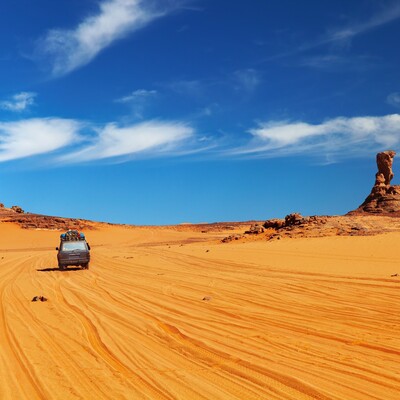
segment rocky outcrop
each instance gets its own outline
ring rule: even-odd
[[[368,213],[377,214],[391,214],[400,215],[400,186],[391,185],[391,181],[394,176],[392,168],[393,164],[393,160],[396,154],[393,150],[390,150],[378,153],[376,159],[378,170],[375,176],[375,182],[370,194],[360,206],[355,210],[349,213],[350,214]]]
[[[301,214],[297,213],[292,213],[285,216],[285,219],[274,219],[268,220],[264,222],[263,227],[267,229],[271,228],[277,230],[279,230],[283,228],[289,228],[289,227],[302,225],[308,223],[312,220],[316,218],[317,217],[303,217]]]
[[[269,229],[279,229],[285,226],[285,220],[281,219],[272,219],[265,221],[265,223],[263,225],[264,228]]]
[[[278,229],[274,229],[266,239],[271,240],[290,238],[305,238],[316,237],[339,236],[363,236],[380,234],[386,232],[396,232],[400,231],[400,218],[394,218],[392,214],[382,215],[378,218],[372,214],[363,213],[358,215],[334,216],[313,216],[303,217],[292,225],[286,225]],[[287,221],[293,221],[293,218],[288,218]]]
[[[235,234],[226,237],[221,240],[222,243],[228,243],[235,240],[239,240],[244,238],[244,235],[240,234]]]
[[[285,226],[289,227],[287,226],[299,225],[303,223],[304,223],[305,218],[300,214],[298,213],[293,213],[288,215],[285,218]]]
[[[286,215],[285,219],[274,219],[265,221],[264,228],[269,229],[273,229],[269,239],[279,239],[282,237],[293,237],[310,236],[311,231],[317,232],[321,226],[325,225],[327,221],[327,217],[311,216],[305,217],[298,213],[293,213]]]
[[[95,228],[94,224],[90,221],[78,219],[49,216],[25,212],[20,206],[12,206],[11,208],[5,207],[0,203],[0,223],[6,222],[14,223],[25,229],[35,229],[58,230],[70,230],[68,229],[86,230]]]
[[[251,226],[246,232],[245,230],[245,234],[259,234],[264,233],[264,229],[261,225],[257,224],[253,224],[255,225],[251,225]]]
[[[15,205],[11,207],[11,210],[15,211],[14,212],[23,214],[24,212],[24,210],[19,206]]]
[[[82,230],[86,230],[93,229],[93,224],[89,221],[77,219],[64,218],[58,217],[47,216],[32,214],[25,214],[12,212],[7,215],[3,216],[0,220],[2,222],[10,222],[15,223],[25,229],[36,229],[57,230],[61,230],[65,231],[71,229]]]

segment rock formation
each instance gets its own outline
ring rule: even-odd
[[[381,214],[400,214],[400,186],[391,185],[391,180],[393,179],[394,175],[392,170],[393,160],[396,153],[391,150],[378,153],[376,158],[378,170],[375,176],[375,183],[369,195],[357,210],[352,211],[350,214],[366,213]]]
[[[394,151],[390,150],[384,152],[378,153],[376,159],[377,161],[378,171],[376,175],[376,180],[375,185],[379,184],[383,182],[385,185],[390,186],[390,183],[394,176],[392,169],[393,161],[394,157],[396,154]]]
[[[19,213],[23,214],[24,212],[24,211],[20,206],[14,205],[11,208],[11,210],[16,211],[14,212]]]
[[[246,232],[245,230],[245,234],[253,234],[255,235],[260,234],[264,232],[264,228],[261,225],[257,224],[253,224]]]
[[[0,223],[8,223],[6,222],[14,223],[25,229],[38,229],[61,230],[76,229],[80,231],[91,229],[95,229],[95,224],[90,221],[78,219],[65,218],[28,213],[24,211],[21,207],[15,205],[10,208],[6,207],[0,202]]]
[[[292,213],[288,215],[287,214],[284,220],[282,219],[273,219],[265,221],[263,225],[264,228],[268,229],[270,228],[278,230],[284,228],[288,228],[305,224],[307,224],[311,221],[313,221],[317,218],[315,216],[309,217],[303,217],[301,214],[297,213]]]

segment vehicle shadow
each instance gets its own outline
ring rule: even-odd
[[[61,270],[57,267],[53,268],[48,268],[38,269],[35,271],[42,272],[50,272],[54,271],[63,272],[74,271],[83,270],[83,269],[79,267],[75,267],[67,268],[63,270]]]

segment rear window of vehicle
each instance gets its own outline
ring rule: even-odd
[[[82,250],[86,250],[86,245],[84,241],[72,241],[70,242],[63,242],[62,245],[61,250],[64,251]]]

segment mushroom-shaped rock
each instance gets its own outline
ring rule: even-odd
[[[378,214],[400,214],[400,186],[391,185],[391,180],[393,179],[394,175],[392,168],[393,166],[393,162],[396,152],[392,150],[377,153],[376,159],[378,171],[375,176],[375,182],[368,197],[365,200],[356,210],[350,212],[349,214],[371,213]]]

